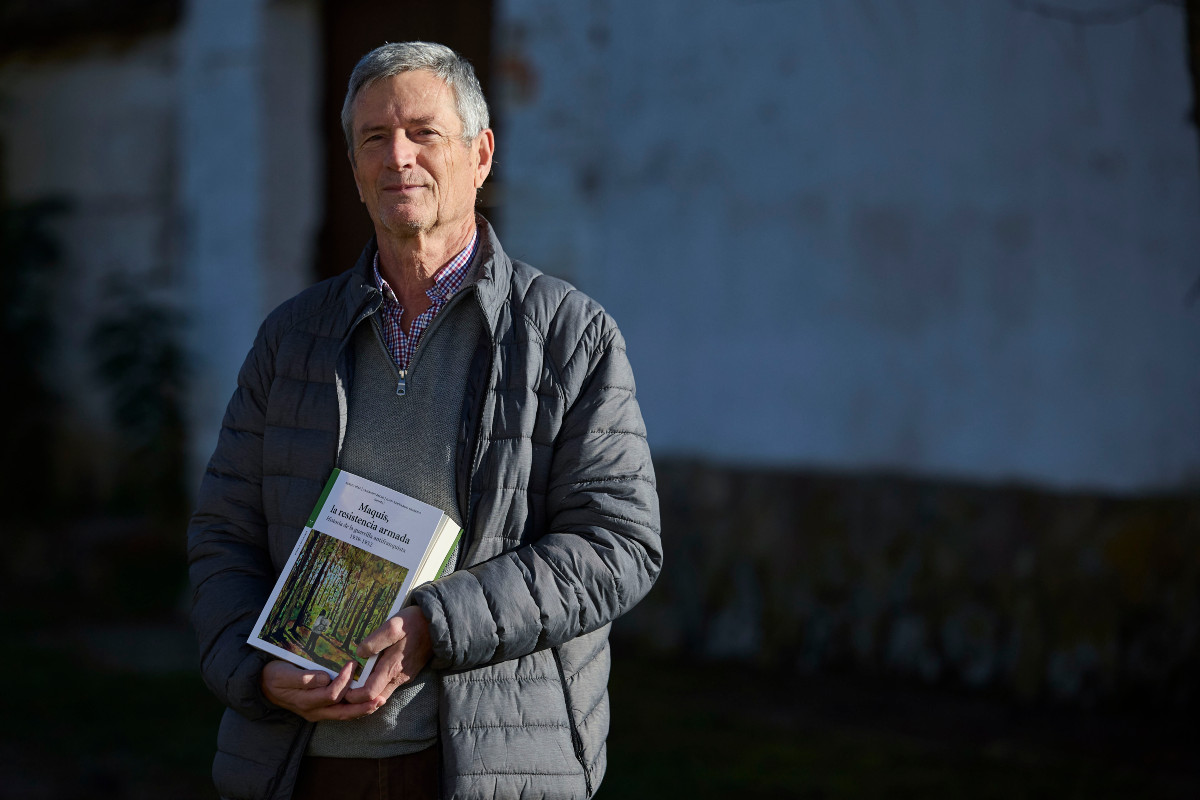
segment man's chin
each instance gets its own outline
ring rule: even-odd
[[[389,214],[381,217],[378,227],[392,235],[408,238],[426,232],[433,227],[431,221],[413,215],[403,214]]]

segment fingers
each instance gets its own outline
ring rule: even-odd
[[[354,662],[347,662],[332,681],[327,681],[325,686],[312,689],[293,689],[288,692],[289,698],[299,708],[310,711],[334,704],[340,703],[350,683]]]
[[[384,705],[394,690],[395,686],[384,685],[384,691],[374,694],[365,686],[350,690],[344,698],[343,705],[352,706],[359,705],[370,708],[373,712]]]
[[[380,653],[404,637],[404,624],[402,616],[398,615],[388,619],[377,629],[361,641],[357,649],[357,655],[361,658],[368,658]]]
[[[350,688],[355,662],[348,661],[333,679],[324,671],[304,670],[282,661],[273,661],[263,667],[262,686],[267,699],[279,707],[287,709],[310,721],[354,719],[372,713],[385,702],[391,690],[381,697],[371,697],[359,689],[354,692],[362,696],[350,698]]]
[[[288,709],[311,721],[356,718],[373,712],[385,703],[397,687],[413,679],[430,659],[431,651],[427,621],[418,607],[407,607],[383,624],[360,643],[357,653],[362,657],[379,656],[374,670],[363,686],[357,689],[350,688],[354,663],[349,661],[332,679],[325,672],[304,670],[282,661],[271,662],[264,667],[262,681],[264,695],[275,705]]]
[[[310,722],[329,720],[344,720],[355,719],[372,713],[379,707],[375,704],[370,702],[353,704],[347,703],[340,703],[311,710],[300,715]]]
[[[315,689],[324,687],[330,684],[331,679],[327,673],[323,671],[304,671],[300,676],[295,688]]]
[[[340,703],[350,683],[354,664],[348,661],[333,679],[323,672],[301,670],[284,662],[272,662],[264,667],[262,682],[263,691],[268,700],[278,706],[292,711],[306,718],[314,711]]]
[[[397,670],[395,674],[390,674],[389,670],[379,669],[377,662],[377,667],[365,684],[357,689],[352,689],[346,693],[344,700],[348,703],[373,702],[381,706],[388,698],[395,688],[408,681],[410,677]]]
[[[320,688],[329,684],[331,680],[328,674],[319,670],[304,670],[281,660],[274,660],[263,667],[263,679],[273,687],[279,689],[305,689]]]
[[[381,703],[367,702],[344,702],[353,672],[354,662],[347,662],[322,694],[328,702],[308,708],[301,716],[310,721],[335,720],[345,720],[357,718],[374,712]]]
[[[333,694],[335,704],[341,702],[350,684],[355,662],[349,660],[342,668],[336,678],[329,684],[328,688]]]
[[[419,634],[419,626],[417,631],[405,636],[401,641],[382,652],[376,662],[374,670],[363,685],[346,693],[345,698],[346,702],[355,703],[372,701],[381,706],[396,688],[412,680],[428,662],[431,654],[427,636],[423,639]]]
[[[406,643],[402,642],[384,651],[379,657],[371,674],[363,685],[346,693],[345,700],[349,703],[356,703],[376,701],[380,706],[385,702],[395,688],[411,679],[405,668],[406,660]]]

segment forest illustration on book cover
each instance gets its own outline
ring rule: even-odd
[[[367,660],[354,654],[359,642],[384,622],[408,573],[407,568],[334,537],[312,529],[259,634],[260,639],[323,666],[335,673],[349,660],[355,661],[353,679],[358,679]]]

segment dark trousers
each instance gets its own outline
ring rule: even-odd
[[[293,800],[436,800],[438,793],[438,747],[434,746],[418,752],[384,759],[305,757],[301,764]]]

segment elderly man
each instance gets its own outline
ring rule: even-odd
[[[262,326],[242,369],[202,485],[188,540],[193,610],[205,681],[227,706],[220,728],[213,777],[225,797],[588,797],[604,775],[610,623],[647,593],[662,565],[654,477],[623,339],[611,318],[583,293],[506,256],[488,222],[474,212],[475,196],[491,170],[495,142],[484,98],[469,63],[441,44],[386,44],[363,57],[352,74],[341,116],[354,178],[376,234],[351,270],[307,290],[275,310]],[[464,536],[444,576],[415,590],[410,605],[363,641],[359,655],[381,654],[365,686],[351,690],[348,665],[335,678],[278,661],[246,645],[247,636],[332,468],[344,468],[442,508],[463,527]]]

